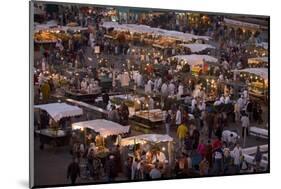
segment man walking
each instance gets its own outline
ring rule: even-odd
[[[75,158],[73,158],[73,160],[69,165],[67,171],[67,179],[71,178],[69,179],[71,179],[71,184],[74,185],[76,181],[77,177],[80,177],[80,168],[78,162],[79,161]]]

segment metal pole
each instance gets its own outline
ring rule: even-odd
[[[246,145],[246,127],[243,127],[243,131],[242,132],[244,131],[243,143],[243,147],[247,146]]]
[[[84,144],[86,148],[87,142],[87,132],[85,127],[84,130]]]

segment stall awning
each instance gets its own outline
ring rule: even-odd
[[[141,135],[125,138],[121,140],[121,146],[126,146],[136,144],[141,144],[147,142],[159,143],[162,142],[169,142],[173,141],[173,138],[168,135],[156,134],[145,134]]]
[[[192,53],[196,52],[200,52],[206,49],[215,49],[215,47],[211,45],[207,44],[180,44],[180,46],[184,47],[189,48]]]
[[[88,30],[88,27],[74,26],[63,26],[53,25],[43,24],[39,24],[41,25],[36,25],[35,28],[35,33],[37,32],[46,30],[55,32],[58,31],[63,31],[67,32],[68,31],[75,32],[80,31],[84,31]]]
[[[268,68],[245,68],[247,69],[237,70],[235,71],[240,72],[244,72],[254,74],[261,77],[265,80],[268,80]]]
[[[76,106],[71,105],[64,103],[51,103],[49,104],[35,105],[34,108],[39,108],[44,110],[56,121],[58,121],[64,117],[71,117],[81,115],[83,114],[83,110],[80,108]]]
[[[74,123],[72,124],[72,128],[75,129],[88,128],[93,130],[96,132],[100,133],[101,136],[106,137],[111,135],[115,135],[124,134],[129,132],[130,126],[123,126],[119,124],[108,120],[102,119],[95,119],[97,120],[93,120],[87,121]]]
[[[202,55],[193,54],[189,55],[179,55],[171,57],[172,58],[176,58],[176,59],[185,61],[190,65],[192,66],[197,65],[201,65],[205,62],[212,62],[217,63],[218,61],[218,59],[208,55]]]
[[[167,30],[158,28],[154,28],[146,25],[130,24],[120,24],[116,22],[104,22],[102,25],[102,27],[107,28],[114,28],[114,30],[121,31],[126,31],[130,32],[143,34],[146,33],[154,35],[160,35],[158,36],[168,37],[184,41],[190,41],[194,39],[196,40],[197,39],[209,40],[211,38],[207,36],[199,36],[188,33],[185,33],[177,31]]]
[[[256,43],[257,48],[258,47],[261,47],[267,50],[268,48],[268,43],[266,42],[262,42],[260,43]]]
[[[243,28],[245,28],[243,27],[255,29],[259,29],[262,27],[259,25],[250,23],[236,20],[227,18],[224,18],[224,22],[226,25],[235,26]]]

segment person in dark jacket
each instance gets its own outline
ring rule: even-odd
[[[73,158],[73,160],[69,165],[67,169],[67,179],[71,178],[69,179],[71,179],[71,184],[74,185],[76,181],[77,177],[80,177],[80,168],[78,162],[79,161],[75,158]]]
[[[117,174],[116,173],[116,162],[115,157],[114,155],[110,155],[108,160],[106,164],[106,173],[108,180],[108,182],[114,181],[115,178]]]
[[[123,125],[127,125],[128,124],[129,112],[128,106],[123,102],[121,105],[120,110],[121,118],[121,122]]]
[[[257,172],[260,168],[260,163],[262,159],[262,154],[260,150],[260,149],[259,145],[257,148],[257,153],[256,151],[254,162],[256,163],[256,167],[255,168]]]
[[[253,104],[251,100],[250,100],[247,105],[246,108],[246,110],[250,120],[251,122],[253,119]]]

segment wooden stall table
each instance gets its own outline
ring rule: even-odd
[[[100,89],[98,92],[94,93],[85,93],[85,94],[78,91],[65,91],[65,96],[69,98],[82,101],[86,102],[93,101],[101,94]]]
[[[134,117],[136,120],[136,121],[147,124],[150,128],[156,127],[161,124],[164,120],[163,113],[163,111],[159,109],[154,109],[152,110],[136,111]]]

